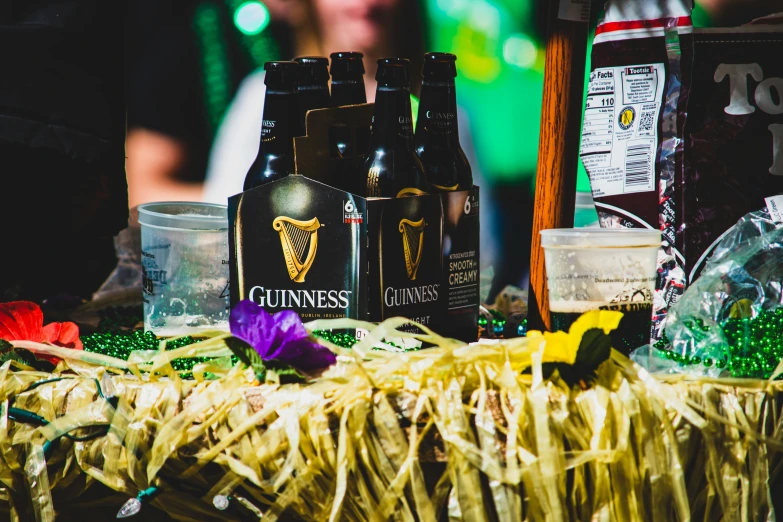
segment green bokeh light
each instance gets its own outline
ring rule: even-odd
[[[268,9],[262,2],[256,1],[249,1],[240,5],[234,13],[234,22],[237,28],[246,35],[253,35],[261,33],[269,24],[270,20],[270,15]]]
[[[521,68],[529,68],[535,66],[538,56],[538,50],[535,43],[527,36],[521,33],[516,33],[509,36],[503,44],[503,57],[506,63]]]
[[[469,117],[469,130],[482,176],[489,183],[513,181],[530,184],[535,175],[542,104],[544,51],[535,40],[533,33],[533,8],[536,0],[425,0],[424,4],[428,15],[430,42],[430,49],[457,54],[457,103]]]

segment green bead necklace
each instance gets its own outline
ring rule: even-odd
[[[681,354],[671,351],[671,343],[664,332],[663,338],[652,346],[666,358],[685,366],[702,365],[706,368],[726,369],[732,376],[740,378],[769,378],[783,356],[783,307],[772,310],[763,310],[754,317],[730,318],[723,322],[720,326],[728,343],[728,352],[726,357],[720,359],[704,358]],[[684,326],[692,330],[698,339],[698,333],[709,333],[710,327],[701,319],[683,321]]]

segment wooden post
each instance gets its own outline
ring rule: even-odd
[[[582,16],[582,20],[562,19],[570,13],[567,5],[574,5],[573,0],[550,0],[549,5],[545,72],[533,222],[533,232],[530,269],[529,324],[531,329],[550,329],[551,324],[545,272],[544,255],[541,245],[540,231],[545,229],[573,227],[577,165],[580,150],[582,105],[588,32],[588,17]]]

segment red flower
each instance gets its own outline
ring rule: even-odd
[[[79,330],[77,325],[71,322],[53,323],[43,326],[43,313],[37,304],[27,301],[17,301],[15,302],[0,303],[0,339],[8,341],[18,341],[22,340],[53,344],[58,346],[82,350],[83,346],[79,336]],[[43,355],[39,356],[55,364],[59,363],[59,358]]]

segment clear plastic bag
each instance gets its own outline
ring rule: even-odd
[[[673,373],[691,373],[703,375],[767,378],[778,365],[783,345],[783,226],[773,222],[766,209],[748,214],[726,233],[714,250],[701,275],[688,289],[670,311],[665,322],[665,340],[669,345],[657,344],[658,348],[646,347],[633,352],[632,358],[652,371],[661,371]]]
[[[138,222],[138,213],[136,208],[130,210],[129,226],[121,231],[114,239],[115,248],[118,264],[102,285],[92,296],[92,303],[132,305],[141,303],[142,296],[141,287],[142,280],[141,259],[141,243],[140,226]]]

